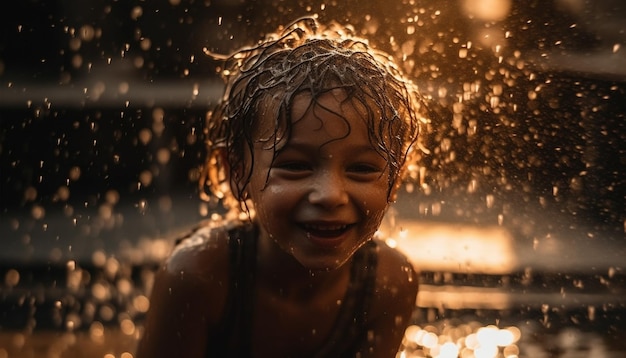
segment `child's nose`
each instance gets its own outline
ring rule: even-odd
[[[319,205],[325,207],[330,208],[346,204],[349,198],[346,189],[344,181],[341,176],[328,171],[325,171],[314,177],[308,197],[309,202],[315,205]]]

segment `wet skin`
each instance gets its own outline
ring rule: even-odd
[[[333,270],[344,264],[358,248],[371,238],[379,226],[388,204],[389,179],[386,160],[374,148],[368,136],[366,125],[361,113],[351,100],[345,100],[345,92],[338,90],[323,95],[313,104],[308,94],[302,94],[295,98],[292,109],[293,127],[288,143],[277,143],[281,151],[272,163],[273,151],[268,149],[264,141],[257,142],[254,149],[255,164],[248,192],[256,210],[256,216],[261,228],[260,241],[264,248],[276,248],[270,242],[277,243],[279,248],[291,255],[305,268],[311,270]],[[275,123],[272,118],[262,118],[261,123]]]
[[[342,91],[321,96],[314,107],[306,94],[296,98],[291,109],[295,122],[289,142],[280,143],[281,152],[272,163],[272,151],[263,140],[255,145],[253,174],[246,192],[254,205],[255,219],[259,227],[254,310],[252,320],[252,355],[259,357],[310,357],[323,345],[331,331],[347,290],[353,253],[373,236],[388,206],[389,179],[385,160],[373,150],[361,114],[363,110],[344,100]],[[207,347],[207,338],[224,328],[218,325],[226,303],[229,281],[227,235],[224,229],[216,229],[205,235],[198,234],[176,249],[156,277],[144,337],[140,343],[137,357],[202,357]],[[368,314],[369,320],[367,338],[357,344],[353,353],[362,357],[394,357],[414,307],[418,281],[411,266],[403,255],[379,241],[375,291]],[[273,118],[263,118],[264,123],[274,123]],[[260,133],[267,133],[267,128],[260,128]]]

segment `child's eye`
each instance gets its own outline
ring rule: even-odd
[[[369,164],[353,164],[355,165],[351,165],[348,169],[349,171],[358,174],[365,174],[380,173],[384,170],[379,167],[380,166]]]
[[[282,163],[277,163],[273,166],[276,170],[277,169],[294,172],[306,171],[311,170],[311,166],[308,164],[304,162],[284,162]]]

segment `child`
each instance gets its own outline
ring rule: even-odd
[[[201,225],[179,243],[155,279],[144,333],[136,357],[395,357],[414,308],[418,284],[414,270],[406,257],[375,237],[388,206],[393,200],[407,163],[414,153],[424,108],[416,88],[402,76],[389,57],[335,25],[323,28],[313,18],[301,19],[252,48],[245,49],[227,58],[222,72],[228,83],[221,106],[209,116],[207,178],[213,195],[232,207],[235,216]]]

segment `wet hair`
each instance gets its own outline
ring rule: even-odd
[[[344,90],[348,100],[366,111],[365,121],[372,146],[388,162],[389,184],[389,195],[398,183],[407,162],[415,151],[421,125],[426,124],[424,102],[416,86],[401,73],[391,56],[370,46],[367,40],[355,36],[351,30],[334,23],[324,27],[314,18],[302,18],[268,36],[255,46],[242,49],[226,57],[208,54],[222,61],[221,74],[227,85],[220,104],[207,117],[207,134],[208,156],[200,183],[202,188],[212,196],[226,201],[228,194],[247,211],[246,192],[254,165],[254,143],[260,141],[267,142],[263,147],[274,151],[274,159],[285,142],[289,140],[292,126],[297,119],[291,118],[291,106],[295,97],[303,93],[310,95],[312,106],[321,95],[337,89]],[[273,127],[258,122],[274,117]],[[272,128],[271,133],[258,133],[260,129]]]

